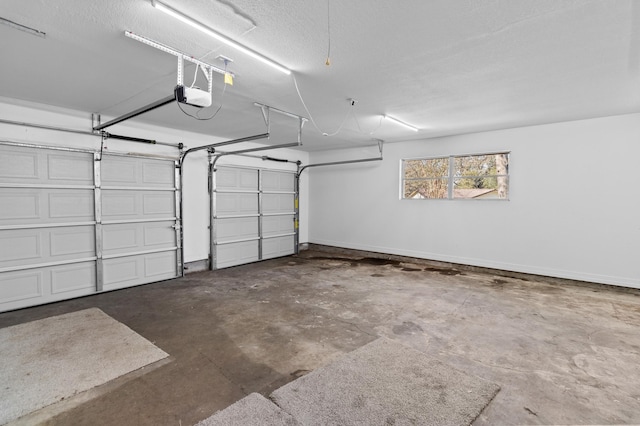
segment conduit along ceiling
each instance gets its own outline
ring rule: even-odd
[[[15,25],[0,25],[0,49],[3,59],[0,96],[99,113],[108,120],[172,94],[176,83],[176,57],[124,36],[127,30],[172,47],[223,69],[219,55],[232,59],[227,68],[235,75],[234,85],[225,87],[222,75],[214,75],[212,107],[200,110],[200,117],[208,117],[223,105],[213,120],[199,121],[182,114],[175,102],[134,119],[144,122],[228,138],[263,133],[266,127],[255,101],[310,118],[303,131],[304,149],[313,150],[370,145],[375,138],[391,142],[635,112],[640,111],[640,3],[630,0],[530,0],[456,1],[276,0],[267,3],[244,0],[164,0],[165,4],[293,71],[289,76],[154,8],[150,0],[72,0],[44,1],[4,0],[0,7],[0,18],[38,31],[47,35],[19,30]],[[417,132],[381,118],[385,114],[417,127]],[[187,63],[184,84],[191,85],[196,66]],[[201,72],[195,85],[207,88]],[[296,90],[297,83],[305,108]]]

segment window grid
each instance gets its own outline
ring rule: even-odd
[[[401,199],[491,199],[503,201],[508,199],[509,177],[509,152],[492,153],[409,159],[402,159],[401,194]]]

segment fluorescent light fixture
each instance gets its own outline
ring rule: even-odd
[[[152,4],[155,8],[176,19],[181,21],[219,41],[224,43],[231,47],[278,70],[283,73],[288,75],[292,72],[285,67],[262,55],[216,32],[203,24],[156,0],[152,0]]]
[[[387,115],[383,115],[384,118],[399,125],[416,132],[420,130],[418,128],[413,126],[394,118]]]

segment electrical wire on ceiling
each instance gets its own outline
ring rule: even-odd
[[[360,133],[367,134],[370,136],[373,136],[381,126],[384,118],[385,117],[381,115],[379,118],[379,122],[378,124],[372,131],[368,132],[363,131],[358,120],[356,115],[353,112],[353,117]]]
[[[338,134],[346,122],[348,118],[352,111],[352,109],[355,105],[355,102],[350,102],[350,107],[345,117],[336,131],[330,133],[322,131],[315,121],[304,100],[301,93],[294,73],[291,73],[297,94],[311,122],[316,130],[324,136],[334,136]]]
[[[198,64],[196,64],[196,68],[195,69],[193,81],[190,87],[193,88],[195,84],[197,79],[197,75],[200,65]]]
[[[294,73],[292,73],[293,82],[298,96],[314,128],[322,135],[329,137],[337,135],[342,129],[350,116],[353,116],[360,133],[371,136],[380,128],[384,117],[380,115],[380,120],[377,126],[370,132],[363,131],[355,113],[355,106],[357,102],[355,99],[348,99],[349,105],[348,111],[338,128],[333,132],[324,132],[317,124],[304,100],[300,90]]]
[[[353,99],[348,99],[350,106],[344,118],[341,123],[335,131],[330,133],[322,131],[316,123],[303,98],[294,72],[292,75],[296,91],[301,102],[311,122],[317,131],[323,135],[329,137],[337,135],[343,128],[350,116],[353,116],[360,133],[367,134],[362,129],[355,114],[354,108],[357,101]],[[327,33],[328,37],[327,54],[325,63],[326,67],[331,65],[331,29],[330,0],[327,0]],[[368,135],[372,135],[380,128],[382,121],[382,117],[380,117],[380,121],[377,127],[372,131],[368,133]]]
[[[330,56],[331,52],[331,35],[330,14],[330,0],[327,0],[327,24],[328,42],[327,57],[325,63],[326,66],[330,66],[331,64]]]

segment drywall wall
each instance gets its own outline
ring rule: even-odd
[[[206,151],[198,151],[188,155],[183,168],[183,218],[185,263],[207,259],[209,254],[209,230],[208,164]],[[5,120],[24,122],[89,131],[91,127],[90,113],[71,110],[0,97],[0,117]],[[100,149],[100,137],[55,131],[0,123],[0,140],[36,144],[94,149]],[[129,121],[109,129],[113,133],[174,143],[182,142],[187,148],[218,142],[223,139],[197,133],[187,132],[147,125],[133,121]],[[177,148],[160,145],[152,145],[113,140],[106,140],[106,151],[161,155],[177,158],[178,152]],[[267,162],[257,159],[227,156],[219,164],[235,164],[267,168],[295,170],[295,165]],[[300,243],[308,242],[307,214],[308,210],[308,186],[306,182],[301,187]],[[291,149],[280,149],[271,151],[261,151],[255,154],[268,154],[275,157],[308,162],[308,153]],[[260,143],[245,143],[223,147],[229,150],[259,147]],[[269,145],[281,143],[277,139],[271,138]]]
[[[383,162],[311,169],[310,242],[314,243],[551,276],[640,288],[640,209],[638,167],[640,156],[640,114],[625,115],[408,142],[386,144]],[[510,150],[510,200],[400,200],[400,164],[402,158],[472,154]],[[311,154],[312,162],[339,160],[368,154],[361,151],[332,151]]]

